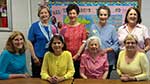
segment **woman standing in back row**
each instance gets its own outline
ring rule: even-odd
[[[28,38],[29,40],[32,44],[33,45],[35,54],[38,58],[40,63],[36,64],[38,63],[34,63],[35,58],[32,58],[32,77],[40,77],[41,67],[41,66],[45,52],[49,51],[48,50],[49,43],[51,38],[52,37],[54,32],[56,32],[56,29],[52,29],[50,26],[49,22],[51,14],[50,13],[49,7],[44,5],[43,5],[39,7],[38,12],[39,21],[37,21],[31,25],[31,26],[28,33]]]
[[[70,20],[68,24],[64,24],[63,27],[60,32],[64,37],[65,41],[66,41],[67,49],[68,50],[70,51],[73,57],[75,69],[75,73],[74,77],[77,78],[81,77],[80,76],[79,71],[80,64],[80,60],[79,57],[81,53],[79,50],[79,49],[83,43],[84,40],[86,40],[86,30],[85,25],[78,22],[77,19],[80,11],[78,6],[75,4],[69,4],[67,8],[66,7],[67,14],[69,18],[69,20]]]
[[[119,47],[118,39],[116,30],[114,26],[108,23],[108,20],[111,14],[111,12],[109,8],[110,7],[104,6],[100,6],[97,11],[97,15],[99,19],[99,20],[98,24],[93,24],[91,27],[89,33],[90,31],[90,36],[98,36],[101,40],[101,48],[104,49],[104,50],[107,54],[108,56],[109,68],[108,77],[106,78],[109,78],[112,70],[113,70],[113,65],[114,67],[117,59]]]
[[[142,52],[148,52],[146,51],[150,50],[150,33],[148,29],[148,28],[141,24],[140,23],[142,22],[140,13],[138,9],[133,7],[132,7],[128,9],[125,17],[125,24],[123,25],[119,28],[118,29],[118,35],[120,46],[120,48],[121,50],[125,48],[124,40],[125,38],[128,34],[132,34],[136,36],[137,36],[138,44],[138,50]]]

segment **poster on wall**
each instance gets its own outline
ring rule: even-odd
[[[116,29],[123,24],[126,12],[129,7],[137,7],[137,2],[124,2],[120,3],[116,2],[106,2],[100,3],[100,2],[95,3],[89,2],[91,3],[85,2],[77,2],[79,3],[73,2],[68,2],[64,3],[60,2],[50,2],[50,3],[49,7],[50,5],[51,11],[53,16],[56,16],[57,20],[57,21],[61,21],[68,24],[69,20],[67,16],[66,9],[67,5],[71,3],[75,3],[78,4],[78,5],[80,9],[80,13],[78,19],[79,22],[85,24],[86,24],[87,31],[90,28],[91,24],[96,23],[97,23],[99,19],[98,19],[96,11],[97,11],[98,7],[104,5],[108,6],[111,10],[111,15],[108,21],[110,22],[107,22],[115,26],[116,28]]]

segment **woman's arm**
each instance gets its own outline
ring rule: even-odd
[[[147,29],[147,27],[143,25],[143,32],[144,36],[143,36],[145,40],[144,41],[145,46],[144,51],[145,52],[149,51],[150,49],[150,31],[148,27]]]
[[[27,43],[27,45],[30,51],[32,57],[34,61],[34,63],[39,64],[40,64],[40,62],[36,55],[35,54],[33,46],[31,42],[31,41],[28,40]]]
[[[85,73],[85,65],[84,64],[86,63],[83,55],[81,56],[80,69],[80,76],[85,79],[89,79],[88,78],[84,73]]]
[[[112,41],[112,46],[111,44],[110,48],[107,49],[108,52],[112,52],[113,51],[117,53],[119,50],[119,42],[117,33],[115,28],[113,28],[112,33],[112,37],[111,35]]]
[[[82,55],[80,54],[84,51],[86,44],[87,43],[83,43],[80,47],[78,51],[74,57],[73,55],[73,60],[77,60],[78,58],[79,57]]]
[[[108,75],[109,67],[108,59],[107,58],[107,54],[103,55],[105,56],[104,60],[105,58],[104,69],[104,73],[102,77],[102,79],[106,79]]]
[[[121,51],[120,51],[117,62],[117,72],[120,77],[122,74],[121,70],[120,69],[121,56],[124,54],[120,54],[123,52]]]
[[[75,56],[73,56],[73,60],[76,60],[80,55],[81,57],[81,54],[85,48],[86,42],[87,36],[88,38],[86,28],[84,24],[83,26],[82,26],[80,31],[82,31],[82,44],[79,49]]]
[[[86,75],[84,73],[80,73],[80,76],[84,79],[88,79]]]
[[[67,71],[65,75],[64,76],[65,79],[69,79],[72,78],[75,72],[74,65],[73,66],[73,61],[71,53],[70,52],[66,55],[68,55],[68,59],[66,61],[68,61],[66,65],[67,67]],[[65,61],[65,59],[63,60]]]
[[[105,71],[103,75],[102,79],[107,79],[108,73],[108,71]]]
[[[146,52],[150,50],[150,38],[146,38],[148,39],[145,39],[145,46],[144,51]]]
[[[1,53],[0,58],[0,79],[4,79],[2,80],[7,79],[9,79],[9,75],[10,75],[7,71],[7,67],[9,67],[9,64],[11,60],[10,55],[9,55],[7,50],[5,50]]]
[[[6,79],[19,78],[26,78],[31,77],[27,74],[18,74],[10,73],[7,71],[7,67],[12,67],[8,65],[10,64],[9,63],[12,61],[11,56],[8,52],[8,51],[5,50],[1,53],[0,58],[0,79]],[[26,71],[26,70],[25,69],[25,71]]]
[[[20,78],[27,78],[31,76],[28,74],[10,74],[9,77],[9,79]]]
[[[48,58],[49,54],[47,53],[45,53],[42,66],[41,69],[41,74],[40,72],[41,77],[41,79],[48,80],[49,80],[50,76],[49,73],[48,69],[49,71],[48,66],[49,68],[48,60],[49,62]]]
[[[139,59],[140,66],[138,67],[141,67],[141,71],[142,73],[135,76],[134,77],[138,80],[147,80],[148,78],[149,73],[148,75],[149,71],[149,66],[148,68],[149,64],[146,54],[142,53],[142,54]]]

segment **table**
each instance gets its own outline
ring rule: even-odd
[[[74,80],[73,84],[150,84],[150,81],[141,81],[127,82],[123,82],[120,80],[110,80],[112,79],[107,80],[103,80],[91,79],[74,79]]]
[[[0,84],[50,84],[48,81],[40,79],[41,78],[18,78],[16,79],[12,79],[4,80],[0,80]],[[72,80],[73,81],[71,78],[70,80],[66,80],[59,83],[60,84],[72,84]]]
[[[58,84],[149,84],[150,84],[150,81],[142,81],[128,82],[123,82],[119,80],[104,80],[90,79],[74,79],[74,81],[71,79],[69,80],[63,81]],[[11,79],[5,80],[0,80],[0,84],[50,84],[48,81],[40,79],[41,78],[25,78],[27,79],[23,78],[19,78],[15,79]],[[71,82],[73,81],[73,83]]]

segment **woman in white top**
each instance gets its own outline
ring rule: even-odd
[[[146,51],[150,50],[150,34],[148,28],[141,24],[140,23],[142,22],[141,17],[141,15],[138,9],[133,7],[132,7],[128,9],[125,17],[125,24],[121,26],[118,30],[118,40],[119,38],[120,48],[121,50],[124,49],[125,46],[123,40],[124,42],[125,37],[129,34],[132,34],[137,36],[138,42],[138,47],[139,47],[138,49],[142,52],[148,52]]]

